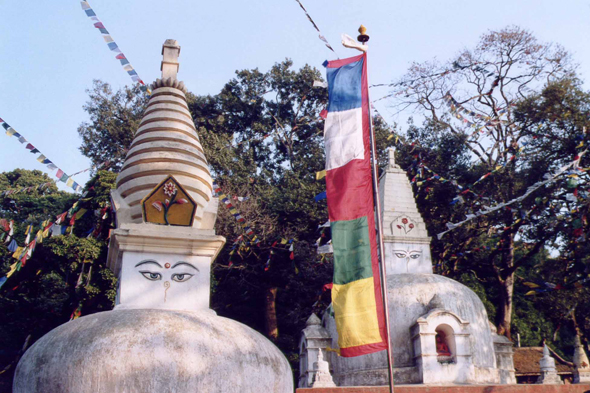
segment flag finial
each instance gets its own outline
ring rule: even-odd
[[[364,44],[364,43],[368,42],[370,38],[366,33],[367,30],[365,26],[361,24],[361,25],[358,30],[358,31],[360,34],[357,38],[358,41]]]

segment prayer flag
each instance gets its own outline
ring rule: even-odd
[[[17,269],[18,262],[14,263],[15,264],[10,265],[10,269],[8,273],[6,275],[7,278],[11,277]]]
[[[86,9],[88,10],[85,10],[86,15],[90,17],[95,16],[96,16],[95,12],[91,9]]]
[[[42,153],[37,159],[37,161],[42,163],[46,158]]]
[[[75,220],[77,220],[84,216],[87,211],[87,209],[81,208],[74,216]]]
[[[71,187],[73,185],[74,181],[71,177],[67,179],[66,185],[69,187]]]
[[[8,129],[7,127],[6,134],[9,136],[15,135],[16,134],[16,130],[11,127],[9,127]],[[4,125],[6,125],[5,123]]]
[[[327,195],[326,191],[325,191],[316,195],[314,198],[315,201],[318,202],[321,200],[326,199]]]
[[[106,43],[109,43],[114,42],[114,41],[110,35],[104,35],[103,38]]]
[[[61,178],[64,174],[64,172],[60,169],[59,168],[56,174],[56,177],[59,178]]]
[[[334,253],[334,273],[332,297],[341,356],[350,357],[363,355],[387,349],[387,337],[379,271],[370,156],[370,123],[367,72],[367,55],[363,54],[355,57],[323,63],[327,68],[329,100],[324,130],[326,154],[326,180],[328,207]]]
[[[68,175],[64,173],[60,178],[60,182],[61,181],[65,183],[68,179],[69,177]]]
[[[321,170],[323,171],[316,172],[316,180],[319,180],[325,177],[326,176],[326,172],[325,170]]]
[[[8,250],[13,252],[17,250],[18,246],[18,245],[14,239],[12,239],[12,240],[8,246],[7,247]]]
[[[81,6],[83,10],[86,10],[91,9],[91,8],[87,1],[81,1]]]
[[[52,163],[47,165],[48,169],[49,169],[53,170],[58,169],[57,166]]]

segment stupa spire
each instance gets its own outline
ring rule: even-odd
[[[167,39],[163,45],[162,49],[162,53],[163,59],[161,63],[162,79],[172,78],[173,79],[177,79],[177,75],[179,68],[179,63],[178,59],[180,54],[180,50],[181,48],[177,41],[172,39]]]

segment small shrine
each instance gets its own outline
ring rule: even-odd
[[[453,280],[433,273],[429,236],[424,221],[417,209],[411,186],[406,174],[395,162],[394,152],[390,149],[388,166],[380,179],[379,190],[381,195],[383,220],[391,337],[394,363],[395,384],[515,384],[512,344],[507,338],[496,334],[495,327],[488,322],[488,315],[479,297],[469,288]],[[336,386],[371,386],[388,384],[387,355],[385,351],[349,358],[339,356],[331,350],[326,356]],[[302,334],[300,345],[301,359],[315,359],[320,350],[327,348],[337,349],[338,336],[334,319],[330,312],[325,312],[320,325],[308,326]],[[301,367],[300,388],[311,386],[313,368]]]
[[[210,289],[210,266],[225,243],[225,239],[214,232],[218,202],[212,195],[212,181],[207,161],[187,105],[184,84],[176,79],[180,45],[174,40],[166,40],[163,46],[162,77],[153,84],[153,92],[111,195],[117,219],[117,226],[110,239],[108,264],[119,280],[115,310],[84,316],[59,326],[37,341],[24,355],[17,366],[13,389],[14,393],[177,392],[262,392],[293,393],[293,383],[290,365],[280,350],[259,333],[238,322],[217,316],[209,307]]]

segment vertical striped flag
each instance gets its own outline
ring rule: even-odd
[[[371,169],[370,126],[366,53],[352,58],[326,62],[329,97],[324,133],[326,153],[326,184],[328,208],[334,252],[334,271],[332,299],[339,339],[340,355],[346,357],[358,356],[387,349],[387,334],[379,271],[374,209],[373,187]]]

